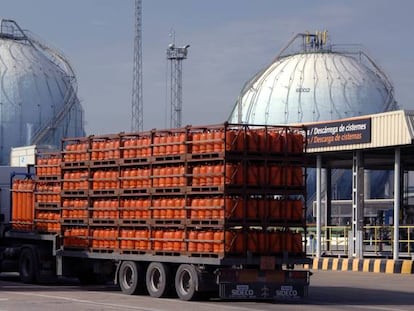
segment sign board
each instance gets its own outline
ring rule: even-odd
[[[367,143],[371,142],[371,118],[367,118],[363,119],[320,123],[307,126],[307,137],[308,141],[307,147],[312,148],[327,147],[354,144]]]

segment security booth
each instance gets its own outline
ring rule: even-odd
[[[309,195],[308,204],[308,211],[312,212],[316,222],[315,237],[315,257],[321,257],[324,248],[329,251],[331,241],[330,230],[326,230],[322,236],[322,229],[337,225],[343,225],[346,247],[342,250],[350,258],[363,258],[369,251],[398,260],[402,256],[410,256],[414,249],[414,212],[414,125],[414,111],[399,110],[388,112],[332,121],[305,124],[307,128],[307,155],[308,167],[315,168],[314,174],[310,173],[308,177],[310,186],[314,184],[314,195]]]

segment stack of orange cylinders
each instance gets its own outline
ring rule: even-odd
[[[60,176],[61,170],[60,165],[61,159],[56,157],[52,157],[50,158],[40,158],[36,159],[36,175],[40,177],[41,176]]]
[[[30,179],[20,180],[13,180],[12,191],[13,191],[12,198],[12,216],[13,228],[17,229],[26,230],[30,230],[33,223],[34,215],[34,181]]]
[[[138,230],[135,232],[135,236],[136,240],[134,246],[135,249],[140,250],[148,250],[149,248],[149,231],[147,230]]]
[[[80,219],[87,218],[88,216],[88,212],[87,208],[88,206],[88,202],[87,200],[79,199],[66,199],[63,201],[62,218],[71,219]]]
[[[64,246],[75,247],[88,247],[89,243],[88,238],[88,229],[80,228],[73,228],[69,229],[64,230]]]
[[[201,253],[208,252],[210,253],[215,251],[220,252],[222,249],[220,245],[214,245],[217,244],[222,244],[222,234],[215,234],[215,232],[211,230],[206,231],[188,231],[188,252]],[[219,239],[215,241],[215,237]]]
[[[92,246],[93,248],[104,249],[108,249],[115,250],[118,246],[118,233],[117,229],[111,229],[105,228],[107,229],[98,229],[92,230]]]
[[[66,172],[64,173],[63,190],[87,190],[88,188],[88,172],[86,171],[77,171],[73,172]]]

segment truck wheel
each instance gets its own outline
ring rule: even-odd
[[[181,264],[177,270],[175,277],[175,286],[178,297],[183,300],[187,301],[196,299],[199,296],[197,291],[198,279],[198,274],[194,266],[189,264]]]
[[[21,281],[25,283],[36,283],[37,281],[37,272],[39,267],[38,262],[37,256],[36,255],[36,251],[31,248],[25,247],[21,252],[19,260],[19,272]]]
[[[143,278],[144,274],[143,270],[141,266],[135,262],[131,261],[125,261],[121,263],[118,274],[118,281],[121,289],[124,294],[131,295],[141,293],[143,293],[144,289],[144,282]]]
[[[169,267],[165,264],[156,262],[153,262],[148,266],[146,274],[146,285],[149,295],[156,298],[165,297],[169,295],[171,291],[171,285],[172,281],[171,274]]]

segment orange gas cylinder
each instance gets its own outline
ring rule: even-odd
[[[301,200],[292,200],[291,203],[291,207],[292,211],[291,212],[291,216],[292,220],[300,221],[303,217],[303,204]]]
[[[233,248],[234,240],[235,236],[233,232],[229,231],[225,231],[224,234],[224,249],[226,253],[233,253]]]
[[[166,153],[166,149],[167,137],[165,136],[161,136],[160,139],[160,144],[159,151],[160,155],[165,155]]]
[[[145,138],[143,142],[144,145],[147,146],[147,147],[143,149],[143,151],[142,156],[143,156],[147,157],[152,155],[151,140],[150,138]]]
[[[154,235],[154,250],[162,250],[163,246],[163,240],[162,242],[164,232],[161,230],[155,230]]]
[[[197,252],[197,232],[195,231],[189,231],[188,236],[188,251],[191,252]]]
[[[270,185],[274,186],[278,186],[282,185],[282,167],[281,167],[277,165],[272,165],[268,167],[268,173],[269,173],[268,177],[268,181]]]
[[[178,154],[179,152],[179,145],[180,141],[179,134],[173,134],[175,135],[171,136],[170,142],[171,144],[170,149],[170,153],[173,154]]]
[[[135,237],[134,245],[134,249],[142,249],[140,248],[140,244],[142,237],[142,230],[135,230],[135,234],[134,239]]]
[[[224,175],[223,173],[224,169],[224,165],[220,164],[218,165],[213,166],[213,182],[212,184],[216,186],[220,186],[224,185]]]
[[[293,142],[294,140],[293,147],[293,152],[296,153],[301,153],[303,152],[304,144],[304,138],[302,134],[298,133],[293,133]]]
[[[212,165],[207,165],[209,166],[205,166],[205,176],[206,174],[205,181],[205,185],[209,186],[213,185],[214,179],[214,170]]]
[[[197,242],[196,244],[197,252],[203,252],[205,251],[204,247],[205,241],[204,243],[205,237],[205,232],[203,231],[199,231],[197,234]]]
[[[239,254],[244,254],[246,250],[246,245],[244,236],[243,232],[236,232],[235,245],[235,252]]]
[[[179,251],[177,252],[184,250],[182,249],[183,235],[183,231],[181,230],[177,230],[173,232],[175,233],[174,234],[173,239],[174,239],[173,244],[173,251]]]
[[[151,203],[149,199],[145,199],[147,200],[143,200],[142,215],[141,217],[144,219],[148,219],[149,217],[149,208]]]
[[[127,159],[129,158],[133,158],[136,156],[136,152],[135,149],[132,149],[133,141],[132,139],[129,139],[124,141],[123,152],[123,158]]]
[[[20,180],[15,180],[13,181],[12,190],[12,216],[11,218],[12,222],[20,221],[19,201],[18,203],[19,192],[18,194],[19,184]],[[17,228],[16,224],[13,224],[13,228]]]
[[[223,242],[224,236],[224,232],[222,231],[215,231],[213,235],[214,244],[213,247],[213,252],[218,253],[224,251],[224,246]],[[223,251],[222,249],[223,246]]]
[[[178,152],[180,154],[185,154],[187,151],[186,138],[186,134],[184,133],[180,133],[178,136],[178,143],[179,141]],[[188,152],[192,151],[190,150],[191,146],[188,146]],[[190,139],[192,137],[189,137],[189,141]]]
[[[257,146],[257,136],[254,131],[247,131],[245,134],[246,145],[247,151],[253,152],[257,151],[258,147]]]
[[[303,246],[302,237],[301,233],[293,233],[292,236],[292,252],[295,253],[301,253],[303,250]]]
[[[206,231],[204,237],[204,238],[206,242],[204,244],[204,252],[213,252],[214,236],[214,232],[212,231]]]
[[[288,186],[292,186],[293,184],[293,167],[289,166],[285,166],[287,167],[283,167],[282,172],[282,184]]]
[[[248,232],[247,245],[247,251],[251,252],[252,253],[259,253],[259,236],[258,232],[254,231],[250,232]]]
[[[200,135],[200,143],[199,148],[200,148],[199,152],[202,153],[206,153],[207,151],[207,134],[206,132],[202,132]]]
[[[245,131],[243,130],[238,130],[236,134],[236,151],[244,151],[246,150],[246,146]]]
[[[291,252],[293,251],[293,234],[290,230],[281,232],[282,244],[283,249],[282,250],[290,253]]]
[[[245,179],[244,172],[247,171],[248,168],[243,165],[243,163],[238,163],[235,165],[234,184],[240,185],[244,185],[242,184],[247,183],[247,180]]]
[[[303,169],[300,167],[292,167],[292,184],[295,186],[302,186],[304,183],[303,173]]]
[[[228,197],[227,196],[224,200],[224,207],[225,213],[224,211],[224,216],[226,219],[233,218],[235,208],[234,204],[234,200]]]
[[[140,242],[140,247],[143,247],[143,249],[148,249],[150,248],[149,245],[150,244],[149,239],[149,231],[147,230],[143,230],[142,233],[142,238],[145,240],[141,241]]]
[[[257,185],[257,187],[260,183],[259,169],[257,165],[251,165],[247,167],[247,184],[250,185]]]
[[[221,198],[217,197],[216,197],[212,199],[211,204],[212,202],[211,218],[214,219],[220,219],[221,202]]]
[[[190,218],[192,219],[196,219],[198,218],[198,214],[199,200],[198,198],[194,198],[193,200],[192,198],[191,205]]]
[[[194,133],[192,136],[192,153],[194,154],[196,154],[200,153],[200,142],[201,134],[199,133]]]
[[[186,172],[186,168],[183,166],[178,167],[180,168],[179,173],[180,174],[179,179],[179,186],[186,186],[187,184],[187,180],[185,174]]]
[[[127,249],[128,247],[128,240],[127,242],[128,235],[128,231],[130,230],[122,229],[120,232],[120,248],[123,249]],[[93,243],[94,245],[96,236],[96,234],[94,230],[94,234],[93,239],[94,237]],[[97,246],[92,246],[95,247]]]
[[[214,136],[213,132],[209,131],[210,132],[205,133],[205,138],[206,142],[205,143],[205,151],[206,153],[210,153],[214,152]]]
[[[281,136],[278,132],[274,131],[269,131],[268,133],[267,140],[267,144],[266,148],[268,152],[275,153],[279,153],[282,151],[282,147],[281,143],[282,141]]]
[[[165,241],[164,246],[164,251],[168,251],[170,252],[174,250],[174,241],[175,231],[173,230],[169,231],[164,232],[164,237]]]
[[[224,152],[224,133],[222,130],[218,130],[213,132],[214,145],[213,146],[213,151],[218,153],[223,152]]]
[[[194,168],[193,166],[193,170],[192,185],[195,186],[199,186],[200,184],[200,166],[195,166]]]
[[[258,217],[258,200],[256,199],[248,199],[246,203],[247,204],[247,208],[246,209],[247,215],[246,215],[248,219],[257,219]]]
[[[267,204],[268,200],[262,199],[258,199],[257,202],[257,217],[260,219],[267,219],[268,215],[266,212],[267,208],[268,208]]]
[[[126,248],[129,249],[134,249],[135,243],[135,241],[133,240],[135,237],[135,231],[133,230],[127,230],[127,239]]]
[[[225,147],[227,151],[237,150],[236,149],[236,132],[232,130],[227,130],[225,134]]]
[[[173,153],[173,136],[166,136],[165,139],[166,146],[165,147],[165,154],[169,155]]]
[[[269,207],[268,216],[273,220],[279,220],[283,218],[283,213],[282,215],[283,210],[282,209],[282,205],[280,200],[270,200],[269,202],[268,200]]]
[[[146,156],[145,148],[146,146],[146,143],[144,148],[144,144],[145,142],[143,137],[140,137],[132,139],[131,148],[132,148],[130,154],[132,158],[137,158]]]
[[[153,154],[156,155],[160,155],[160,137],[158,136],[154,136],[153,139]]]
[[[200,176],[199,178],[200,186],[206,186],[207,184],[207,180],[206,176],[207,172],[207,166],[205,165],[203,165],[199,167],[200,171]]]
[[[178,166],[174,166],[173,168],[172,166],[172,170],[171,183],[172,187],[177,187],[181,185],[179,185],[179,181],[180,167]]]
[[[120,157],[120,141],[118,140],[114,140],[113,142],[113,146],[114,150],[113,157],[115,159],[119,159]]]
[[[165,170],[165,187],[172,187],[173,181],[173,176],[172,178],[173,171],[172,167],[166,167]]]

